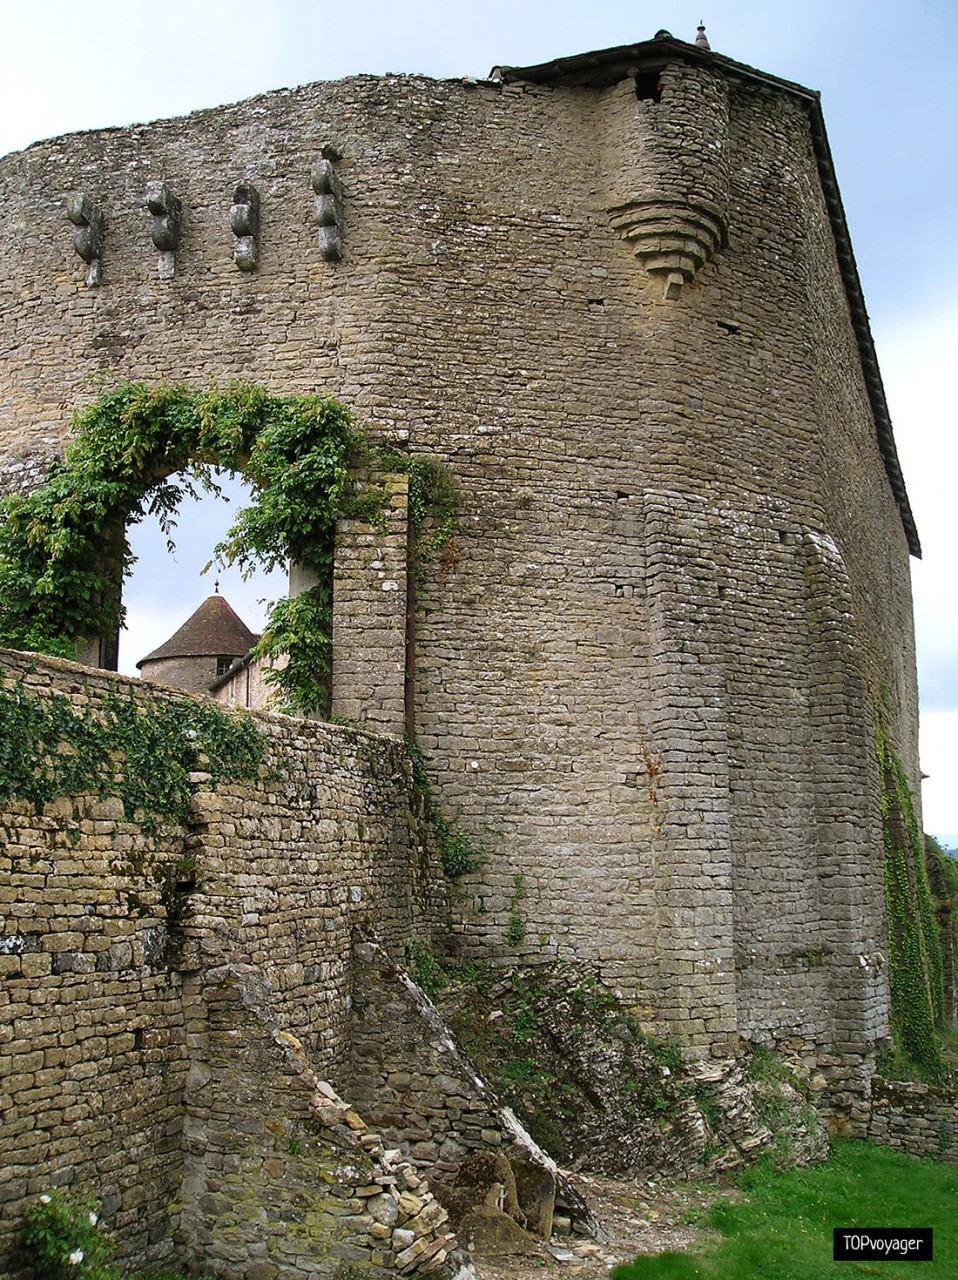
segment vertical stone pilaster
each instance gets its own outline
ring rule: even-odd
[[[375,521],[341,520],[337,527],[333,596],[332,715],[379,731],[402,736],[405,723],[405,692],[408,529],[408,478],[401,473],[385,477],[387,500],[381,515]]]
[[[869,707],[852,629],[853,613],[848,573],[839,548],[829,536],[809,531],[803,541],[808,592],[808,621],[816,658],[809,701],[809,715],[816,745],[815,830],[819,911],[829,943],[827,958],[831,1022],[831,1046],[842,1088],[831,1097],[836,1109],[847,1114],[855,1126],[863,1124],[869,1049],[889,1031],[889,994],[885,955],[883,880],[883,842],[878,794],[878,765],[869,728],[873,711]]]
[[[713,642],[708,597],[715,592],[707,512],[683,494],[646,493],[646,516],[652,697],[649,709],[649,784],[656,796],[655,871],[661,969],[661,1007],[669,1029],[694,1051],[720,1056],[733,1053],[736,1028],[736,1000],[733,955],[733,899],[728,736],[721,648]]]

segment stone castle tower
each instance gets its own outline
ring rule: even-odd
[[[218,592],[207,597],[188,619],[166,640],[136,664],[143,677],[162,684],[197,692],[207,692],[217,679],[226,675],[234,663],[244,658],[258,638],[243,622],[225,599]]]
[[[872,727],[882,698],[896,749],[917,792],[917,699],[908,560],[918,549],[817,94],[663,33],[647,42],[530,67],[497,67],[486,81],[370,76],[282,91],[178,120],[59,138],[0,161],[0,472],[8,485],[30,485],[68,440],[71,409],[90,399],[90,373],[207,386],[242,378],[281,392],[329,391],[350,406],[367,431],[443,457],[463,496],[455,564],[417,584],[408,574],[403,520],[371,532],[344,526],[337,547],[332,712],[397,735],[412,723],[438,801],[485,850],[456,927],[461,950],[512,960],[576,959],[595,968],[649,1027],[700,1055],[730,1056],[740,1043],[790,1043],[827,1070],[865,1061],[888,1031],[879,782]],[[72,248],[67,205],[81,228],[103,234]],[[506,936],[520,890],[523,938]]]

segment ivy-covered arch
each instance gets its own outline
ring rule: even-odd
[[[260,656],[288,655],[288,662],[272,672],[287,709],[304,713],[320,709],[325,694],[317,680],[330,666],[334,526],[338,516],[371,514],[381,497],[371,488],[359,500],[349,470],[366,456],[366,440],[343,405],[321,395],[273,396],[260,386],[244,384],[201,393],[185,387],[123,382],[74,415],[75,435],[62,461],[53,466],[44,485],[27,495],[11,496],[0,502],[0,645],[74,658],[84,643],[116,634],[123,621],[122,584],[134,564],[125,529],[148,514],[156,514],[167,534],[185,487],[170,478],[184,469],[202,487],[211,488],[214,468],[243,472],[253,490],[253,502],[239,512],[224,541],[214,549],[218,557],[247,571],[296,562],[315,575],[316,584],[301,595],[275,603],[259,646]]]

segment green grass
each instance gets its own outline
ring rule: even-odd
[[[748,1199],[734,1205],[724,1200],[715,1203],[704,1223],[720,1233],[695,1253],[669,1253],[639,1258],[614,1270],[611,1280],[820,1280],[873,1276],[888,1280],[914,1280],[921,1276],[958,1278],[958,1168],[912,1158],[862,1142],[837,1141],[825,1164],[779,1173],[759,1163],[738,1180]],[[934,1262],[832,1262],[833,1227],[931,1227],[934,1232]]]

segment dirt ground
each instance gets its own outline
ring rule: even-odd
[[[703,1229],[693,1223],[722,1194],[734,1195],[721,1185],[671,1181],[635,1183],[578,1174],[571,1179],[584,1196],[604,1228],[605,1239],[593,1241],[574,1236],[564,1239],[555,1237],[550,1245],[540,1244],[537,1255],[475,1259],[479,1280],[601,1280],[612,1267],[640,1255],[684,1249],[703,1236]]]

